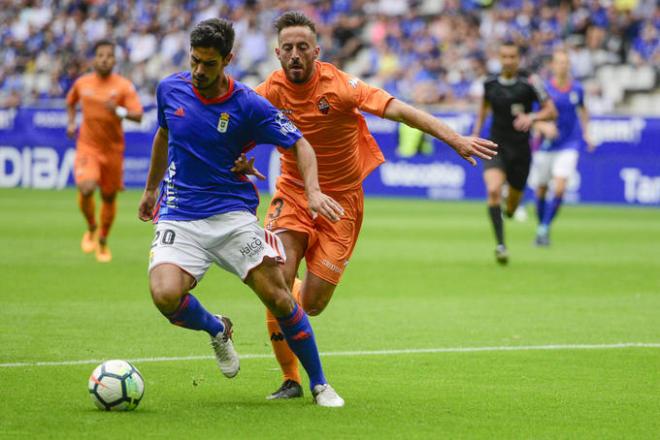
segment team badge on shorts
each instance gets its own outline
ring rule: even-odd
[[[317,103],[319,111],[323,114],[328,114],[329,110],[330,110],[330,106],[327,100],[324,96],[322,96]]]
[[[220,117],[218,123],[217,130],[221,133],[226,133],[226,132],[228,128],[229,120],[230,117],[228,113],[224,112],[220,114]]]

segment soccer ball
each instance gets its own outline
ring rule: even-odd
[[[128,411],[133,410],[137,407],[143,396],[144,390],[144,381],[141,374],[133,365],[126,361],[122,360],[109,360],[99,365],[92,373],[88,382],[88,388],[90,396],[95,405],[101,410],[116,411]]]

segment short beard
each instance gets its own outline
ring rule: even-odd
[[[214,81],[212,81],[207,85],[203,87],[197,86],[195,87],[200,91],[209,89],[210,88],[216,84],[220,79],[220,75],[218,75]]]

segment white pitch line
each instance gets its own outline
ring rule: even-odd
[[[461,353],[507,351],[578,350],[585,350],[639,348],[660,348],[660,343],[645,343],[630,342],[626,343],[602,344],[563,344],[516,346],[455,347],[407,349],[362,351],[320,352],[321,356],[325,357],[334,356],[342,356],[346,357],[357,356],[392,355],[441,353]],[[54,361],[0,363],[0,368],[35,367],[97,364],[104,361],[100,359],[90,359],[86,360]],[[156,357],[127,359],[131,362],[137,363],[158,362],[200,360],[209,360],[215,358],[211,356],[203,356]],[[241,354],[240,359],[259,359],[272,358],[273,354]]]

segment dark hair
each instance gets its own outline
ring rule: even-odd
[[[214,18],[205,20],[197,24],[192,31],[190,37],[190,43],[191,47],[208,47],[215,48],[224,59],[232,50],[234,41],[235,34],[232,23],[226,20]]]
[[[93,52],[95,55],[99,47],[106,46],[111,46],[114,52],[115,44],[112,40],[106,39],[97,40],[93,47]]]
[[[275,28],[278,34],[284,29],[290,27],[300,26],[307,27],[316,35],[316,27],[313,21],[309,18],[303,13],[298,11],[290,11],[283,14],[275,20]]]
[[[503,41],[500,46],[501,47],[512,47],[516,48],[516,49],[519,54],[521,53],[521,49],[520,46],[514,41],[509,39],[504,41]]]

